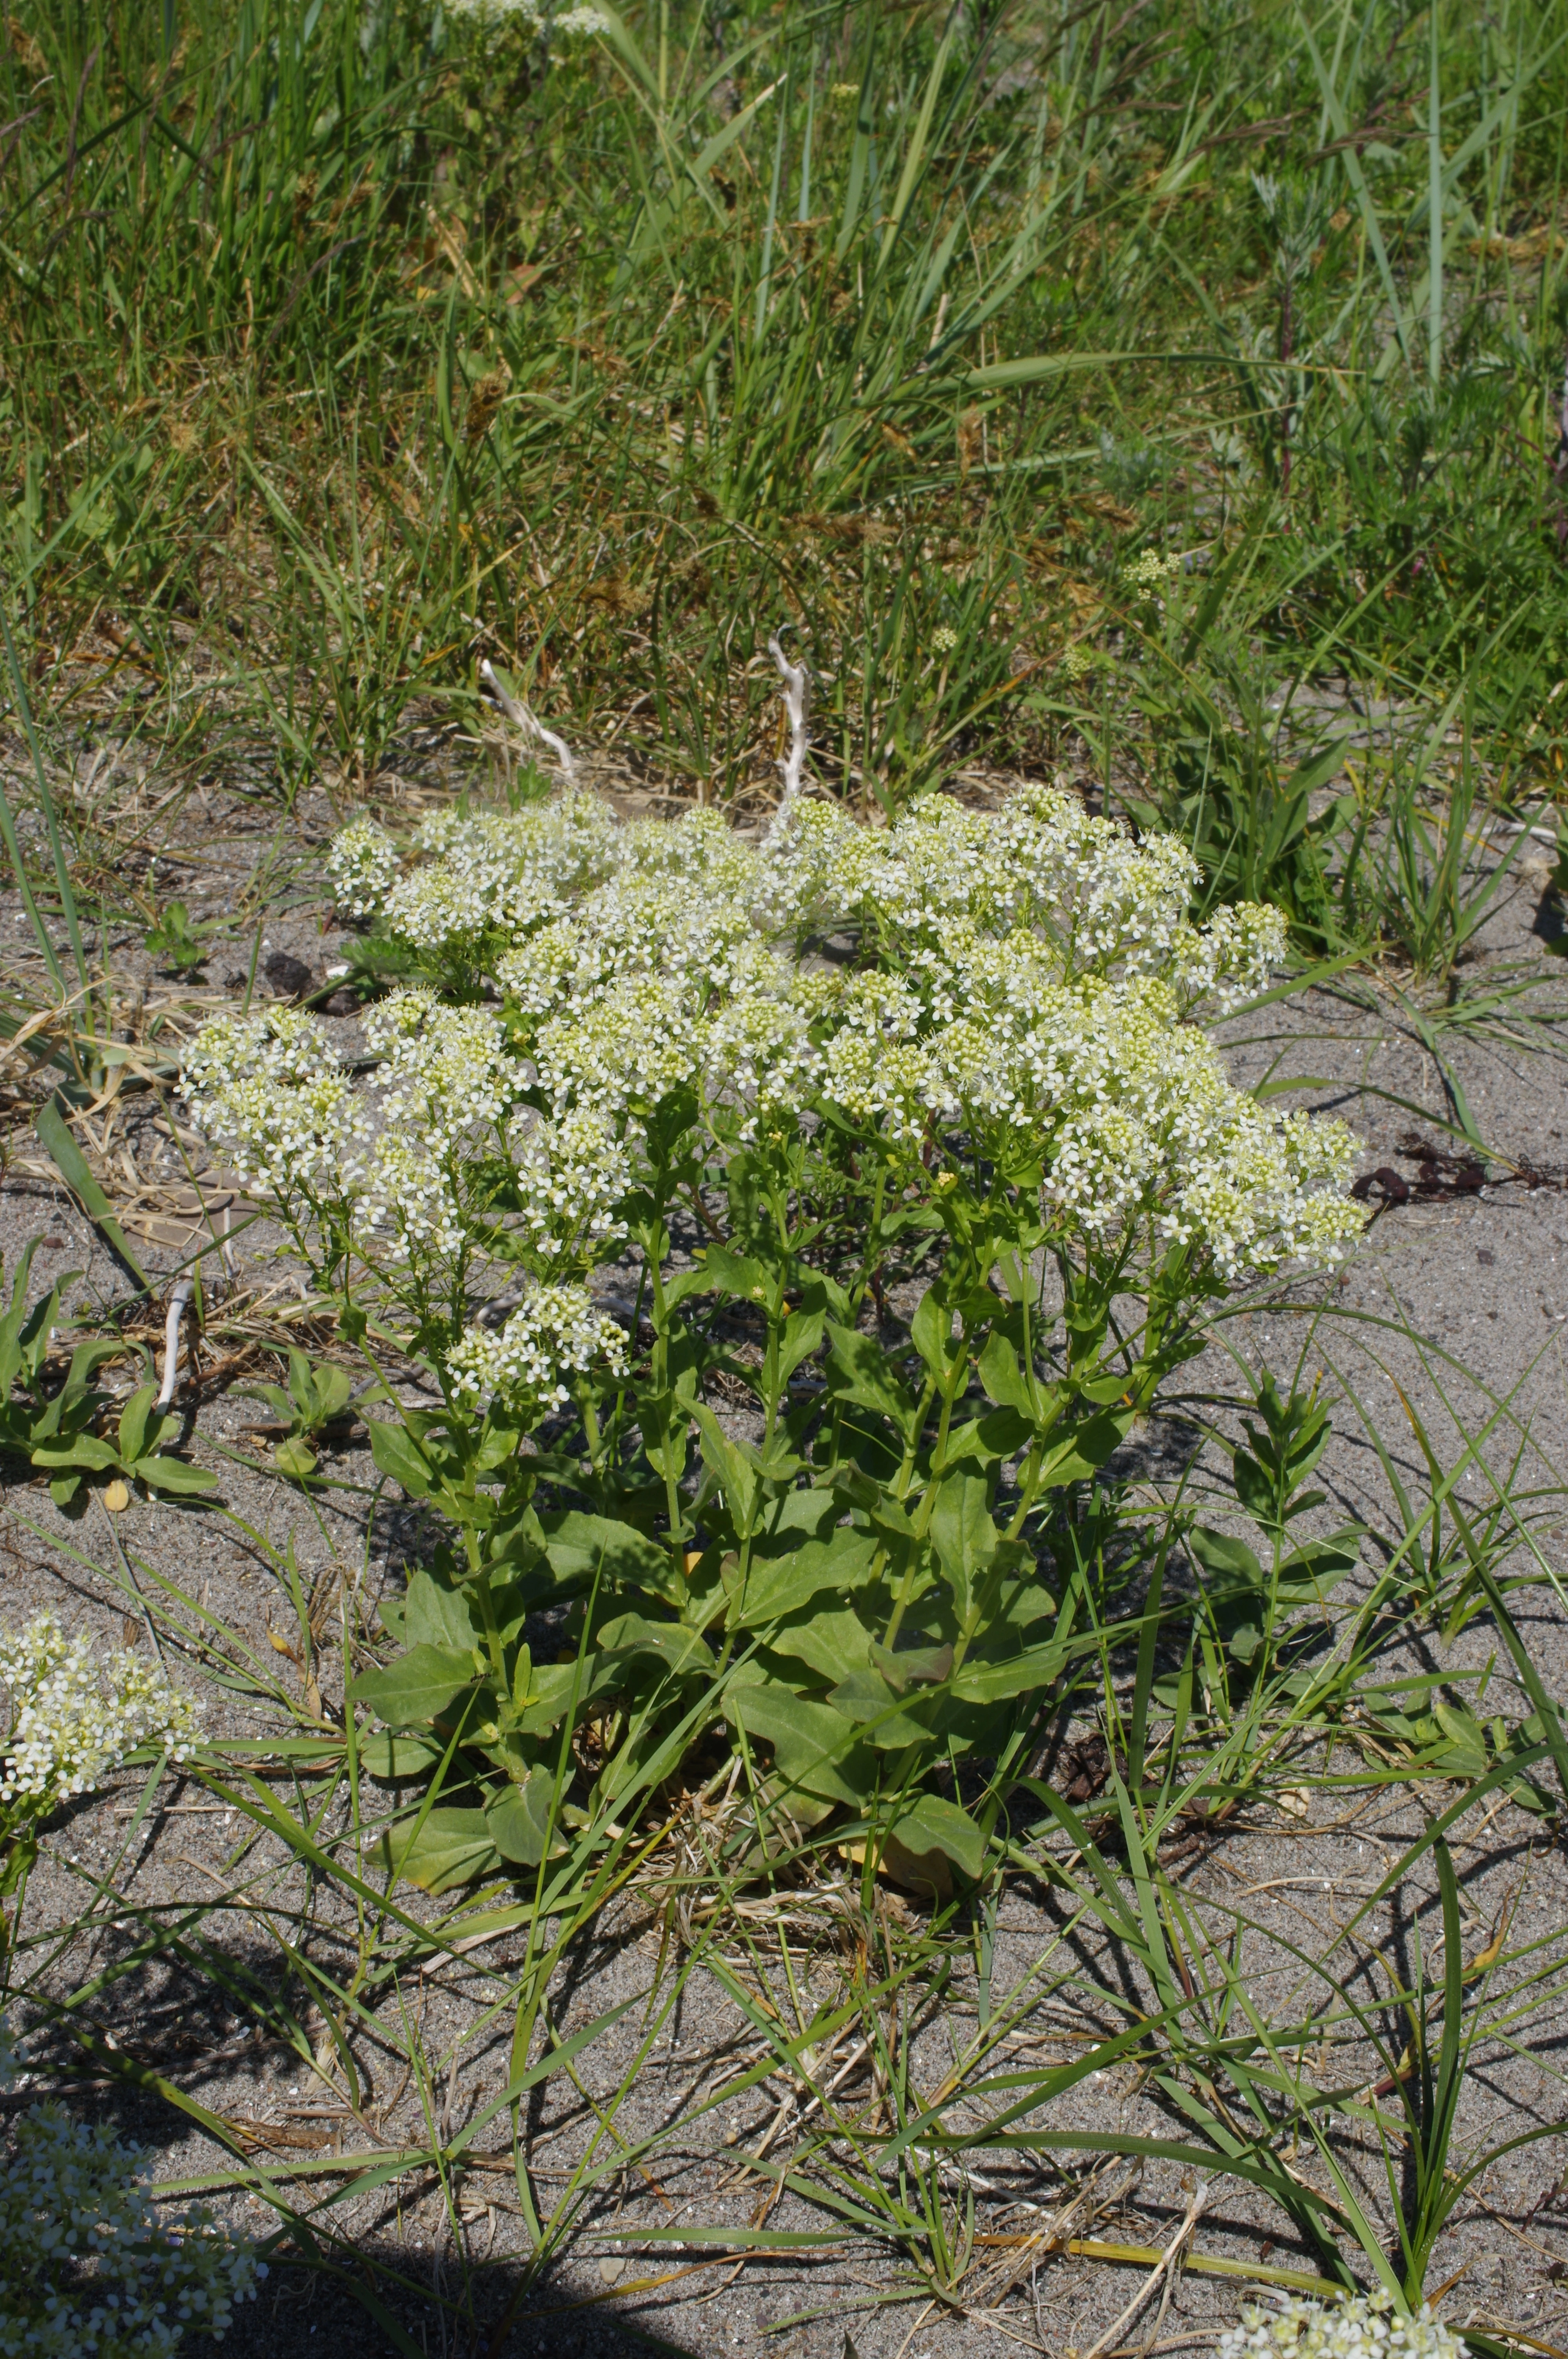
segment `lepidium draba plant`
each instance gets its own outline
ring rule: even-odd
[[[36,1854],[39,1828],[60,1806],[96,1790],[129,1756],[144,1746],[156,1745],[178,1764],[199,1736],[199,1707],[189,1694],[174,1686],[158,1662],[129,1649],[114,1649],[97,1657],[88,1634],[67,1636],[54,1614],[44,1612],[20,1630],[0,1633],[0,1716],[5,1727],[0,1745],[0,1897],[19,1895]]]
[[[717,1724],[745,1746],[760,1786],[804,1825],[842,1808],[978,1872],[985,1830],[953,1782],[964,1757],[1007,1766],[1078,1639],[1043,1538],[1062,1490],[1100,1469],[1166,1375],[1200,1343],[1207,1306],[1244,1277],[1339,1254],[1362,1219],[1344,1191],[1352,1143],[1341,1125],[1275,1114],[1230,1086],[1203,1016],[1259,985],[1284,942],[1275,912],[1229,908],[1201,931],[1186,920],[1195,873],[1179,842],[1131,838],[1044,786],[984,814],[936,798],[883,833],[859,828],[832,805],[793,798],[760,846],[740,841],[715,814],[622,826],[581,792],[513,816],[428,821],[412,864],[364,821],[338,841],[334,873],[429,980],[384,999],[370,1020],[378,1069],[356,1090],[310,1017],[276,1010],[222,1020],[199,1036],[186,1065],[192,1117],[270,1201],[368,1353],[393,1349],[422,1365],[441,1403],[373,1429],[378,1463],[445,1518],[451,1539],[409,1583],[398,1659],[358,1692],[400,1739],[386,1766],[441,1759],[447,1804],[396,1856],[431,1886],[544,1854],[561,1813],[632,1802]],[[562,1660],[535,1662],[527,1617],[556,1607]],[[888,1289],[913,1277],[922,1289],[907,1326],[891,1317]]]
[[[256,2280],[268,2273],[247,2244],[231,2239],[206,2207],[190,2206],[172,2221],[158,2214],[149,2198],[147,2157],[120,2141],[107,2124],[81,2125],[57,2102],[31,2104],[13,2118],[0,2159],[0,2353],[34,2359],[165,2359],[194,2333],[222,2339],[237,2302],[253,2298]],[[13,2088],[17,2060],[5,2018],[0,2016],[0,2090]]]

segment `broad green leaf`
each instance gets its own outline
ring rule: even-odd
[[[606,1666],[596,1653],[589,1653],[579,1664],[575,1656],[563,1663],[533,1666],[530,1680],[530,1701],[519,1717],[518,1727],[524,1735],[544,1736],[554,1732],[570,1707],[575,1690],[579,1710],[612,1689],[614,1666]]]
[[[808,1540],[778,1558],[754,1553],[743,1598],[743,1623],[747,1628],[760,1627],[794,1614],[825,1591],[848,1596],[871,1578],[877,1549],[876,1536],[848,1526],[836,1528],[827,1539]]]
[[[939,1850],[974,1882],[985,1873],[987,1841],[979,1825],[957,1805],[939,1796],[923,1794],[894,1821],[892,1832],[907,1851],[918,1855]]]
[[[133,1465],[156,1445],[157,1430],[164,1421],[154,1412],[157,1388],[149,1383],[136,1388],[126,1400],[118,1421],[119,1454],[127,1466]]]
[[[1187,1549],[1202,1569],[1228,1589],[1260,1593],[1267,1588],[1266,1577],[1255,1552],[1240,1538],[1198,1526],[1187,1535]]]
[[[950,1365],[953,1344],[953,1309],[944,1288],[933,1286],[923,1295],[911,1322],[911,1340],[931,1375],[940,1382],[946,1380]]]
[[[21,1372],[23,1356],[20,1343],[24,1323],[34,1324],[27,1317],[26,1295],[32,1264],[40,1241],[35,1237],[24,1246],[15,1272],[9,1303],[5,1318],[0,1321],[0,1399],[8,1395]]]
[[[819,1300],[815,1305],[805,1301],[789,1314],[781,1335],[779,1348],[779,1381],[785,1384],[800,1365],[820,1348],[826,1323],[826,1306]]]
[[[1344,1543],[1327,1539],[1308,1544],[1287,1558],[1280,1568],[1277,1594],[1281,1606],[1325,1602],[1336,1587],[1357,1567],[1358,1551]]]
[[[394,1727],[419,1727],[450,1717],[459,1700],[474,1684],[477,1675],[473,1651],[426,1644],[415,1645],[390,1666],[362,1674],[353,1681],[353,1694],[382,1721]]]
[[[661,1658],[677,1675],[695,1670],[710,1674],[716,1666],[710,1650],[697,1632],[678,1622],[652,1623],[637,1613],[627,1613],[608,1621],[597,1633],[598,1645],[604,1656],[652,1654]]]
[[[113,1446],[97,1436],[81,1432],[67,1443],[41,1444],[31,1452],[32,1463],[43,1469],[74,1467],[93,1471],[103,1471],[119,1466],[119,1454]]]
[[[965,1467],[945,1475],[937,1487],[930,1525],[931,1536],[960,1622],[968,1620],[978,1587],[990,1568],[1000,1541],[990,1515],[989,1481]]]
[[[778,1773],[784,1782],[832,1799],[859,1804],[874,1787],[877,1773],[873,1756],[860,1741],[856,1725],[827,1705],[803,1700],[776,1681],[731,1685],[725,1696],[725,1714],[752,1737],[771,1744]]]
[[[866,1742],[881,1750],[897,1749],[927,1742],[929,1733],[923,1723],[899,1709],[900,1700],[884,1678],[869,1668],[851,1673],[833,1690],[829,1702],[847,1718],[860,1724]]]
[[[1063,1644],[1054,1641],[997,1662],[967,1661],[952,1681],[951,1693],[960,1701],[989,1704],[1044,1689],[1056,1678],[1068,1653]]]
[[[1052,1488],[1087,1479],[1106,1463],[1121,1442],[1133,1421],[1134,1411],[1130,1408],[1103,1412],[1074,1429],[1069,1435],[1045,1451],[1040,1480],[1042,1488]]]
[[[403,1637],[407,1646],[429,1645],[467,1653],[481,1641],[481,1628],[470,1608],[470,1594],[466,1587],[440,1578],[435,1571],[416,1566],[408,1576],[404,1603]]]
[[[368,1429],[373,1461],[379,1470],[399,1483],[409,1497],[425,1498],[429,1495],[435,1477],[427,1459],[401,1423],[384,1419],[371,1419]]]
[[[544,1858],[549,1836],[554,1780],[549,1771],[541,1767],[531,1769],[520,1785],[509,1782],[492,1796],[482,1814],[492,1840],[503,1860],[536,1867]]]
[[[500,1861],[485,1811],[480,1808],[432,1807],[416,1834],[414,1823],[387,1831],[381,1846],[384,1865],[432,1896],[454,1889],[496,1869]]]
[[[579,1586],[599,1578],[606,1590],[644,1591],[673,1603],[679,1603],[684,1592],[667,1549],[624,1522],[573,1510],[541,1514],[539,1521],[550,1566],[559,1581]]]
[[[758,1471],[745,1445],[725,1435],[712,1411],[700,1403],[693,1405],[692,1416],[700,1430],[703,1461],[719,1485],[738,1536],[748,1533],[755,1518],[758,1501]]]
[[[277,1469],[287,1477],[301,1480],[313,1473],[317,1463],[317,1454],[304,1437],[286,1437],[275,1444],[273,1455]]]
[[[773,1299],[773,1282],[765,1267],[755,1259],[737,1254],[723,1245],[709,1245],[701,1264],[706,1282],[704,1288],[764,1305]]]
[[[1023,1368],[1014,1346],[1000,1330],[992,1330],[977,1363],[980,1382],[989,1398],[999,1408],[1011,1408],[1033,1426],[1039,1413],[1034,1384]]]
[[[134,1470],[136,1476],[154,1489],[179,1495],[193,1496],[216,1491],[218,1479],[211,1470],[191,1465],[166,1453],[157,1453],[138,1461]]]
[[[769,1632],[767,1643],[771,1650],[806,1663],[827,1684],[835,1686],[856,1671],[866,1669],[869,1659],[869,1634],[858,1615],[846,1607],[832,1607],[785,1623]]]
[[[390,1782],[429,1775],[442,1756],[444,1747],[431,1741],[407,1734],[395,1734],[383,1731],[366,1731],[358,1738],[358,1755],[362,1770],[375,1779]]]
[[[872,1338],[831,1321],[827,1322],[832,1346],[827,1364],[829,1387],[837,1397],[887,1415],[908,1437],[919,1409],[882,1347]]]

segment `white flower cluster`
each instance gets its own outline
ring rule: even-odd
[[[543,0],[447,0],[450,14],[488,24],[508,18],[519,21],[524,28],[548,37],[594,36],[609,30],[608,21],[601,12],[590,5],[576,5],[561,8],[543,5]]]
[[[301,1187],[338,1182],[365,1126],[363,1107],[321,1024],[307,1012],[283,1006],[248,1013],[225,1013],[205,1025],[186,1048],[183,1062],[184,1107],[195,1129],[228,1152],[241,1179],[291,1202]]]
[[[475,1326],[468,1330],[448,1354],[447,1365],[457,1397],[482,1409],[495,1400],[524,1409],[565,1406],[571,1397],[564,1376],[588,1373],[598,1364],[619,1375],[626,1366],[625,1338],[615,1320],[597,1310],[586,1288],[570,1284],[535,1287],[498,1332]]]
[[[1130,585],[1144,595],[1152,595],[1165,588],[1173,578],[1182,572],[1184,562],[1182,556],[1174,551],[1162,555],[1152,549],[1145,549],[1129,566],[1126,578]]]
[[[68,1639],[54,1614],[45,1612],[18,1632],[0,1635],[0,1685],[9,1691],[12,1712],[0,1780],[0,1801],[22,1801],[41,1812],[96,1788],[135,1747],[155,1740],[180,1762],[199,1735],[199,1707],[189,1696],[171,1685],[157,1661],[120,1649],[93,1663],[91,1639],[85,1634]]]
[[[1271,2311],[1253,2306],[1243,2310],[1240,2324],[1221,2335],[1217,2345],[1216,2359],[1463,2359],[1464,2340],[1432,2314],[1425,2305],[1412,2316],[1396,2315],[1390,2294],[1381,2290],[1368,2297],[1356,2296],[1331,2305],[1294,2297]]]
[[[1364,1217],[1344,1193],[1353,1149],[1343,1125],[1274,1115],[1229,1085],[1211,1038],[1189,1018],[1199,1006],[1225,1007],[1262,986],[1286,942],[1279,912],[1252,905],[1225,910],[1201,929],[1187,918],[1198,871],[1178,839],[1133,837],[1055,788],[1036,785],[987,813],[933,797],[885,832],[859,826],[834,804],[793,798],[759,847],[741,842],[714,813],[620,829],[579,790],[517,821],[445,819],[427,826],[427,877],[467,905],[467,939],[483,943],[532,1060],[531,1076],[489,1011],[440,1007],[428,995],[399,994],[373,1029],[389,1060],[389,1114],[438,1147],[469,1125],[507,1121],[524,1228],[551,1246],[617,1234],[616,1202],[630,1178],[622,1129],[680,1088],[741,1113],[744,1141],[800,1125],[826,1104],[924,1160],[955,1125],[995,1163],[1042,1172],[1043,1191],[1075,1234],[1103,1240],[1144,1223],[1151,1244],[1198,1248],[1227,1276],[1293,1257],[1333,1258]],[[430,1234],[462,1222],[460,1203],[409,1162]],[[548,1095],[554,1121],[532,1125],[509,1115],[530,1078]],[[811,953],[827,938],[848,951],[827,965]]]
[[[193,2332],[222,2337],[237,2302],[254,2298],[255,2283],[267,2273],[248,2245],[232,2239],[206,2208],[189,2208],[174,2223],[159,2217],[147,2196],[148,2162],[138,2149],[121,2144],[109,2125],[78,2124],[56,2103],[28,2107],[13,2125],[10,2152],[0,2158],[0,2359],[163,2359]]]
[[[589,886],[601,880],[616,865],[615,822],[604,803],[587,791],[572,790],[553,800],[508,816],[489,814],[470,818],[444,813],[420,830],[420,846],[440,856],[405,877],[387,896],[386,916],[393,928],[426,953],[473,958],[492,944],[518,938],[551,917],[561,915]]]
[[[379,823],[366,816],[358,817],[337,833],[330,848],[326,864],[338,908],[356,917],[371,916],[382,910],[402,875],[404,863],[392,838]]]

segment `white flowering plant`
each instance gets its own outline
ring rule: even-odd
[[[222,2339],[237,2304],[254,2297],[256,2281],[268,2274],[249,2244],[230,2237],[208,2207],[189,2206],[173,2221],[158,2214],[149,2199],[149,2157],[118,2139],[110,2125],[77,2123],[58,2102],[29,2104],[15,2120],[0,2164],[0,2354],[30,2359],[164,2359],[194,2332]],[[16,2079],[16,2056],[5,2019],[0,2017],[0,2087],[10,2089]]]
[[[200,1734],[200,1709],[188,1693],[173,1685],[158,1662],[125,1647],[97,1656],[86,1633],[68,1637],[56,1616],[46,1610],[19,1630],[0,1633],[0,1896],[10,1896],[21,1886],[35,1857],[38,1829],[62,1805],[95,1790],[127,1757],[143,1746],[157,1745],[171,1761],[183,1762]]]
[[[439,1858],[417,1835],[392,1855],[433,1885],[502,1860],[538,1863],[562,1806],[563,1730],[591,1801],[618,1803],[670,1771],[703,1731],[725,1724],[799,1823],[848,1807],[978,1873],[986,1822],[934,1783],[963,1759],[1011,1759],[1082,1636],[1057,1622],[1047,1536],[1065,1494],[1101,1470],[1169,1373],[1201,1345],[1207,1309],[1239,1280],[1343,1252],[1363,1219],[1345,1192],[1353,1144],[1341,1125],[1276,1114],[1230,1084],[1203,1017],[1256,990],[1284,947],[1276,913],[1241,906],[1192,926],[1193,862],[1175,840],[1135,840],[1055,788],[1031,787],[988,813],[937,797],[877,832],[827,803],[791,797],[761,844],[741,841],[716,813],[622,826],[586,791],[510,815],[428,820],[405,864],[341,838],[336,874],[377,876],[381,920],[425,972],[371,1011],[374,1073],[358,1087],[312,1016],[280,1008],[220,1018],[197,1037],[185,1064],[189,1115],[272,1208],[371,1361],[391,1349],[420,1364],[439,1403],[372,1424],[377,1463],[450,1530],[392,1619],[405,1651],[356,1691],[390,1731],[385,1762],[444,1760]],[[525,1625],[558,1606],[564,1658],[535,1663]],[[895,1280],[919,1290],[907,1324],[888,1308]]]

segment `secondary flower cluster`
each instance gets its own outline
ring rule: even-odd
[[[354,1141],[365,1133],[364,1108],[319,1021],[305,1011],[275,1005],[259,1011],[226,1013],[205,1025],[186,1049],[182,1066],[186,1109],[191,1122],[208,1139],[226,1149],[242,1181],[292,1202],[304,1191],[335,1183]]]
[[[58,2103],[43,2103],[28,2107],[12,2125],[10,2151],[0,2158],[0,2359],[162,2359],[193,2332],[221,2337],[232,2321],[234,2303],[249,2299],[266,2272],[249,2245],[231,2239],[207,2209],[189,2208],[173,2223],[158,2216],[147,2197],[148,2160],[139,2149],[120,2143],[110,2125],[77,2124]]]
[[[598,1364],[618,1375],[626,1368],[625,1340],[615,1320],[598,1310],[584,1286],[535,1286],[498,1332],[471,1326],[447,1354],[446,1364],[457,1398],[482,1409],[494,1401],[526,1411],[565,1406],[570,1397],[566,1376],[587,1374]]]
[[[1396,2315],[1390,2295],[1382,2291],[1329,2305],[1294,2297],[1269,2311],[1252,2306],[1243,2310],[1240,2324],[1226,2332],[1217,2341],[1216,2359],[1463,2359],[1463,2340],[1423,2307],[1411,2317]]]
[[[94,1662],[90,1636],[67,1637],[55,1616],[45,1611],[21,1631],[0,1636],[0,1683],[9,1691],[12,1712],[0,1780],[0,1801],[26,1803],[43,1814],[67,1799],[94,1789],[136,1746],[157,1741],[178,1762],[198,1736],[198,1708],[190,1697],[172,1686],[156,1661],[119,1649]]]

